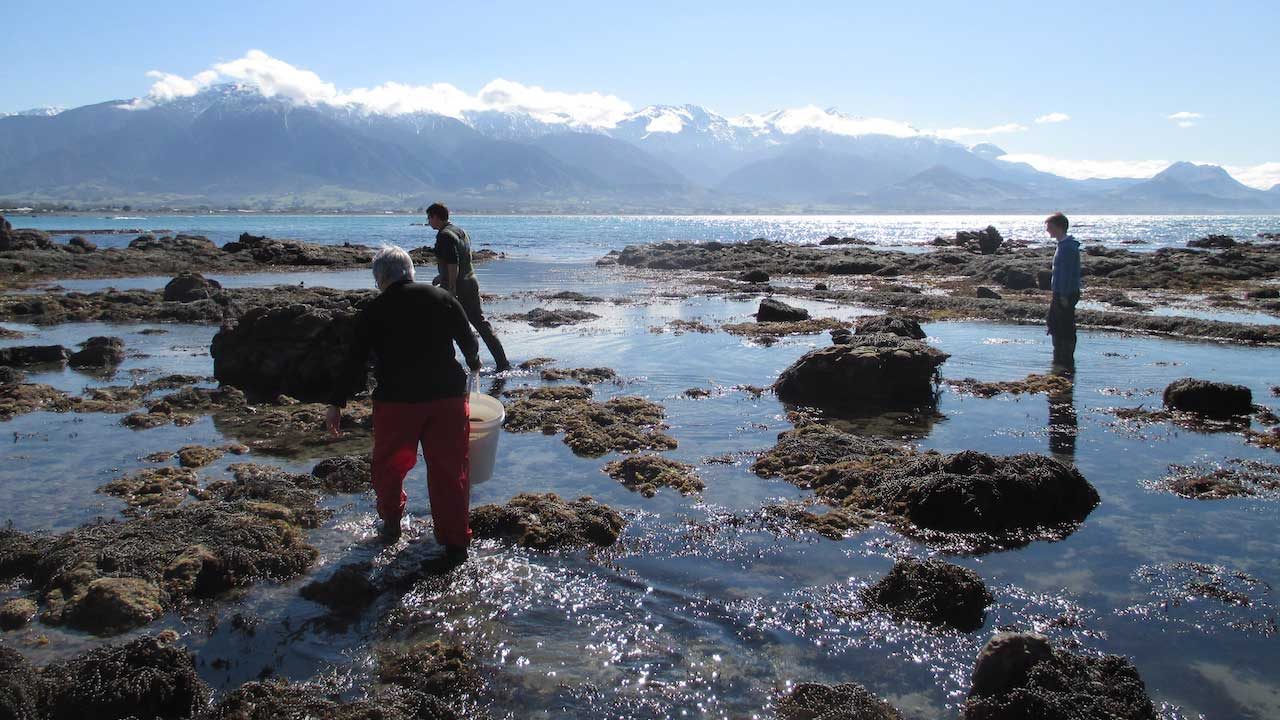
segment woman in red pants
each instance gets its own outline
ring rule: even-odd
[[[372,461],[372,478],[384,538],[392,542],[400,536],[400,523],[408,499],[403,489],[405,476],[415,463],[419,445],[427,467],[429,496],[435,536],[451,560],[464,560],[470,539],[468,466],[469,416],[466,385],[467,373],[454,357],[455,342],[471,370],[479,370],[478,345],[460,302],[444,289],[414,282],[413,261],[403,249],[394,246],[381,249],[373,259],[372,272],[380,294],[366,304],[355,317],[348,378],[336,384],[326,418],[330,432],[338,432],[342,408],[353,391],[365,387],[368,353],[374,352],[376,387],[373,393],[374,447]]]

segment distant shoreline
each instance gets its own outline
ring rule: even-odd
[[[461,208],[451,211],[460,216],[519,217],[634,217],[679,218],[713,217],[720,218],[745,217],[887,217],[910,216],[945,217],[993,216],[1005,217],[1036,217],[1046,215],[1054,211],[949,210],[945,211],[872,211],[850,212],[824,211],[802,212],[786,211],[724,212],[582,212],[494,211]],[[156,217],[195,216],[228,217],[424,217],[421,213],[407,211],[303,210],[276,211],[264,210],[194,210],[169,209],[114,211],[129,214],[128,220],[143,220]],[[1067,208],[1073,216],[1119,217],[1132,216],[1167,217],[1207,216],[1212,217],[1280,217],[1280,211],[1239,211],[1235,212],[1186,210],[1173,212],[1135,211],[1092,211],[1081,208]],[[113,220],[117,218],[103,215],[113,210],[78,210],[28,209],[0,208],[0,214],[13,222],[18,218],[55,216],[72,217],[93,217],[104,220]]]

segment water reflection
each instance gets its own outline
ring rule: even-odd
[[[1074,465],[1076,454],[1076,442],[1078,431],[1078,422],[1074,397],[1074,370],[1054,365],[1049,374],[1057,375],[1067,378],[1072,383],[1064,385],[1063,389],[1051,392],[1048,398],[1049,411],[1048,432],[1050,453]]]

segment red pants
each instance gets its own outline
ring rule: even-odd
[[[469,405],[467,397],[453,397],[418,403],[383,402],[375,401],[373,405],[374,445],[372,460],[372,482],[377,498],[378,514],[385,523],[399,523],[408,500],[403,488],[405,476],[414,465],[419,444],[427,467],[429,498],[436,540],[443,545],[467,547],[471,535],[469,524]]]

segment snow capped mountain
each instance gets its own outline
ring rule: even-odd
[[[571,95],[496,81],[474,96],[444,87],[380,88],[341,93],[325,83],[272,81],[198,82],[165,77],[148,98],[106,102],[63,111],[53,108],[0,118],[0,196],[97,200],[165,195],[200,202],[232,201],[243,197],[334,198],[408,198],[415,205],[442,195],[467,199],[478,207],[553,207],[654,209],[803,208],[840,210],[1082,207],[1144,210],[1280,208],[1280,193],[1244,187],[1220,167],[1178,163],[1148,181],[1069,180],[1004,158],[1005,150],[988,142],[971,146],[904,124],[811,106],[729,118],[697,105],[652,105],[634,111],[613,96]]]

